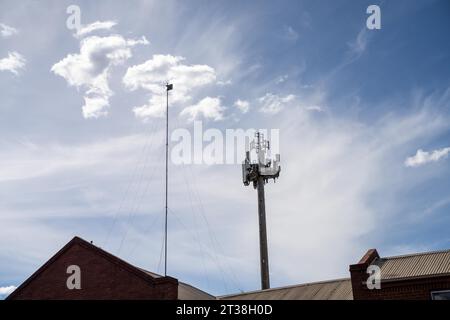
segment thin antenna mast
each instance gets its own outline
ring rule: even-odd
[[[167,276],[167,244],[168,224],[168,134],[169,112],[169,105],[168,101],[169,95],[169,91],[173,89],[173,84],[169,84],[168,81],[165,86],[166,88],[166,146],[165,169],[165,235],[164,246],[165,254],[164,275]]]
[[[280,155],[276,153],[275,160],[266,159],[266,151],[270,150],[270,146],[269,141],[264,140],[263,134],[257,131],[254,138],[257,138],[248,145],[248,139],[246,145],[246,157],[242,165],[243,175],[243,182],[246,187],[252,182],[255,189],[257,189],[258,199],[259,234],[260,246],[261,289],[270,289],[269,268],[266,224],[265,203],[264,186],[269,180],[278,178],[281,168],[279,164],[280,160]],[[250,157],[250,150],[255,149],[257,156],[257,161],[252,164]]]

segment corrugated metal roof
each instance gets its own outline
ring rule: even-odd
[[[230,295],[219,297],[217,299],[228,300],[306,300],[353,300],[352,288],[350,279],[346,278],[347,279],[340,279],[321,282],[310,283],[264,290],[250,292],[234,295]]]
[[[216,299],[215,296],[209,294],[195,287],[185,283],[181,282],[179,282],[178,291],[178,299],[181,300],[211,300]]]
[[[197,288],[183,282],[179,281],[178,282],[178,299],[181,300],[210,300],[215,299],[215,296],[209,294]],[[162,275],[139,268],[142,271],[156,278],[162,277]]]
[[[421,253],[391,257],[381,258],[374,261],[373,264],[379,266],[381,270],[381,280],[391,280],[425,276],[429,276],[446,274],[450,274],[450,248],[449,250]]]
[[[304,300],[353,300],[352,288],[350,279],[339,279],[328,281],[303,284],[285,287],[262,290],[218,297],[218,299],[231,300],[276,300],[281,299]],[[429,277],[450,274],[450,249],[446,250],[381,258],[376,259],[373,263],[381,268],[381,280],[395,280],[413,278],[427,276]]]

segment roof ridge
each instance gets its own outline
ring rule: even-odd
[[[441,250],[429,251],[425,252],[413,253],[409,254],[405,254],[401,255],[384,257],[380,257],[380,260],[394,259],[410,257],[425,255],[435,254],[440,253],[450,252],[450,249],[443,249]]]
[[[101,255],[106,259],[113,263],[117,264],[124,269],[132,272],[141,277],[141,279],[143,275],[145,279],[150,280],[150,282],[157,283],[161,281],[176,281],[178,284],[178,280],[170,276],[164,276],[148,271],[133,264],[115,255],[96,245],[92,242],[89,242],[79,236],[75,236],[69,243],[74,242],[84,246],[93,250],[97,253]]]
[[[304,283],[293,285],[279,287],[260,290],[256,290],[239,293],[232,294],[219,296],[216,298],[220,299],[226,297],[238,296],[262,292],[267,292],[280,290],[293,288],[298,287],[303,287],[311,285],[330,283],[335,282],[348,281],[352,280],[348,277],[346,278],[340,278],[321,281],[312,282]]]

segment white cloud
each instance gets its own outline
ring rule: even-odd
[[[135,157],[149,138],[144,134],[136,134],[95,141],[88,144],[69,145],[53,144],[40,144],[28,143],[24,145],[20,144],[2,145],[0,152],[0,183],[17,181],[44,177],[48,177],[66,172],[73,172],[78,170],[87,169],[92,173],[101,170],[109,170],[113,167],[122,168],[128,165],[132,165]],[[153,140],[162,135],[162,131],[152,132]],[[161,140],[155,140],[158,142],[153,142],[153,146],[162,146]],[[107,168],[103,165],[108,162]]]
[[[368,28],[364,27],[359,32],[354,40],[348,43],[348,46],[350,50],[350,53],[355,56],[358,57],[366,50],[368,43],[368,36],[367,29]]]
[[[221,80],[217,81],[217,85],[222,86],[227,86],[232,84],[232,80],[230,79],[229,79],[225,81],[223,80]]]
[[[164,117],[166,110],[166,100],[162,93],[158,95],[152,95],[149,100],[148,103],[142,106],[133,108],[133,112],[135,113],[136,117],[143,119],[153,118]]]
[[[205,119],[213,119],[214,121],[218,121],[223,119],[223,114],[226,107],[222,106],[220,98],[216,97],[214,98],[210,97],[206,97],[196,104],[185,108],[180,114],[181,116],[188,115],[189,117],[189,121],[193,121],[202,115]]]
[[[424,213],[428,215],[431,214],[436,211],[449,205],[450,203],[450,197],[445,197],[447,198],[441,199],[439,200],[434,203],[424,210]]]
[[[152,59],[148,60],[142,64],[129,67],[122,81],[129,90],[136,90],[140,88],[150,91],[151,95],[148,103],[140,107],[135,107],[134,110],[136,116],[143,118],[158,116],[163,114],[162,102],[161,97],[165,90],[164,85],[165,81],[169,81],[174,84],[174,89],[171,93],[171,101],[174,103],[185,102],[191,99],[190,93],[196,88],[215,82],[216,78],[216,74],[214,69],[207,65],[186,65],[181,63],[186,59],[180,56],[164,55],[153,55]]]
[[[276,83],[279,84],[285,82],[288,78],[289,77],[286,73],[285,75],[283,75],[277,78]]]
[[[26,61],[24,57],[20,54],[17,52],[8,52],[8,57],[1,59],[0,60],[0,71],[9,71],[17,75],[19,74],[19,70],[21,70],[25,68]]]
[[[247,113],[249,110],[249,102],[245,100],[241,100],[239,98],[236,102],[235,100],[234,106],[235,106],[243,113]]]
[[[276,114],[280,112],[285,106],[291,103],[295,100],[295,95],[290,94],[283,97],[280,96],[275,94],[269,93],[268,93],[263,96],[258,99],[258,100],[261,104],[261,106],[260,111],[264,113],[271,114]]]
[[[290,26],[284,26],[284,37],[285,39],[290,41],[294,41],[298,40],[299,36],[298,32],[292,27]]]
[[[446,148],[439,149],[429,152],[421,150],[422,149],[417,150],[416,154],[413,156],[406,159],[404,164],[408,167],[415,167],[423,165],[432,162],[436,162],[447,157],[450,152],[450,147],[446,147]]]
[[[11,294],[16,288],[15,286],[7,286],[5,287],[0,287],[0,296],[7,295]]]
[[[2,23],[0,23],[0,33],[1,37],[6,38],[10,37],[18,33],[18,30],[12,27]]]
[[[113,94],[109,87],[108,82],[109,74],[112,66],[121,64],[132,56],[131,49],[134,45],[149,43],[144,37],[138,40],[134,40],[126,39],[119,35],[113,35],[105,37],[91,36],[80,41],[80,54],[70,54],[62,60],[52,66],[51,71],[65,79],[69,85],[86,89],[84,96],[85,103],[82,109],[85,118],[95,118],[107,115],[107,108],[109,105],[109,99]]]
[[[92,32],[100,30],[109,30],[117,24],[115,21],[97,21],[93,23],[92,23],[81,28],[77,31],[76,35],[77,37],[81,37],[86,35]]]
[[[311,111],[322,112],[323,110],[324,109],[320,106],[316,105],[310,105],[312,106],[308,106],[307,105],[306,110]]]

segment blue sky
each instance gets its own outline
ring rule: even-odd
[[[449,248],[450,175],[448,154],[450,150],[450,4],[447,0],[238,2],[216,1],[136,1],[129,5],[118,1],[5,1],[0,2],[0,84],[2,99],[0,106],[0,287],[17,286],[76,234],[132,263],[155,272],[162,272],[161,257],[163,209],[164,120],[161,116],[161,97],[153,85],[169,74],[174,80],[171,129],[186,128],[192,131],[192,119],[202,120],[204,128],[279,128],[282,171],[279,181],[266,187],[270,267],[272,287],[348,276],[348,265],[359,260],[368,248],[377,248],[382,256]],[[242,186],[240,165],[171,165],[170,189],[169,274],[216,295],[259,289],[259,259],[255,190]],[[78,34],[66,27],[66,8],[73,4],[80,6],[82,27],[100,26],[97,30]],[[366,29],[366,8],[373,3],[381,7],[381,30]],[[238,99],[248,107],[248,111],[238,107]]]

